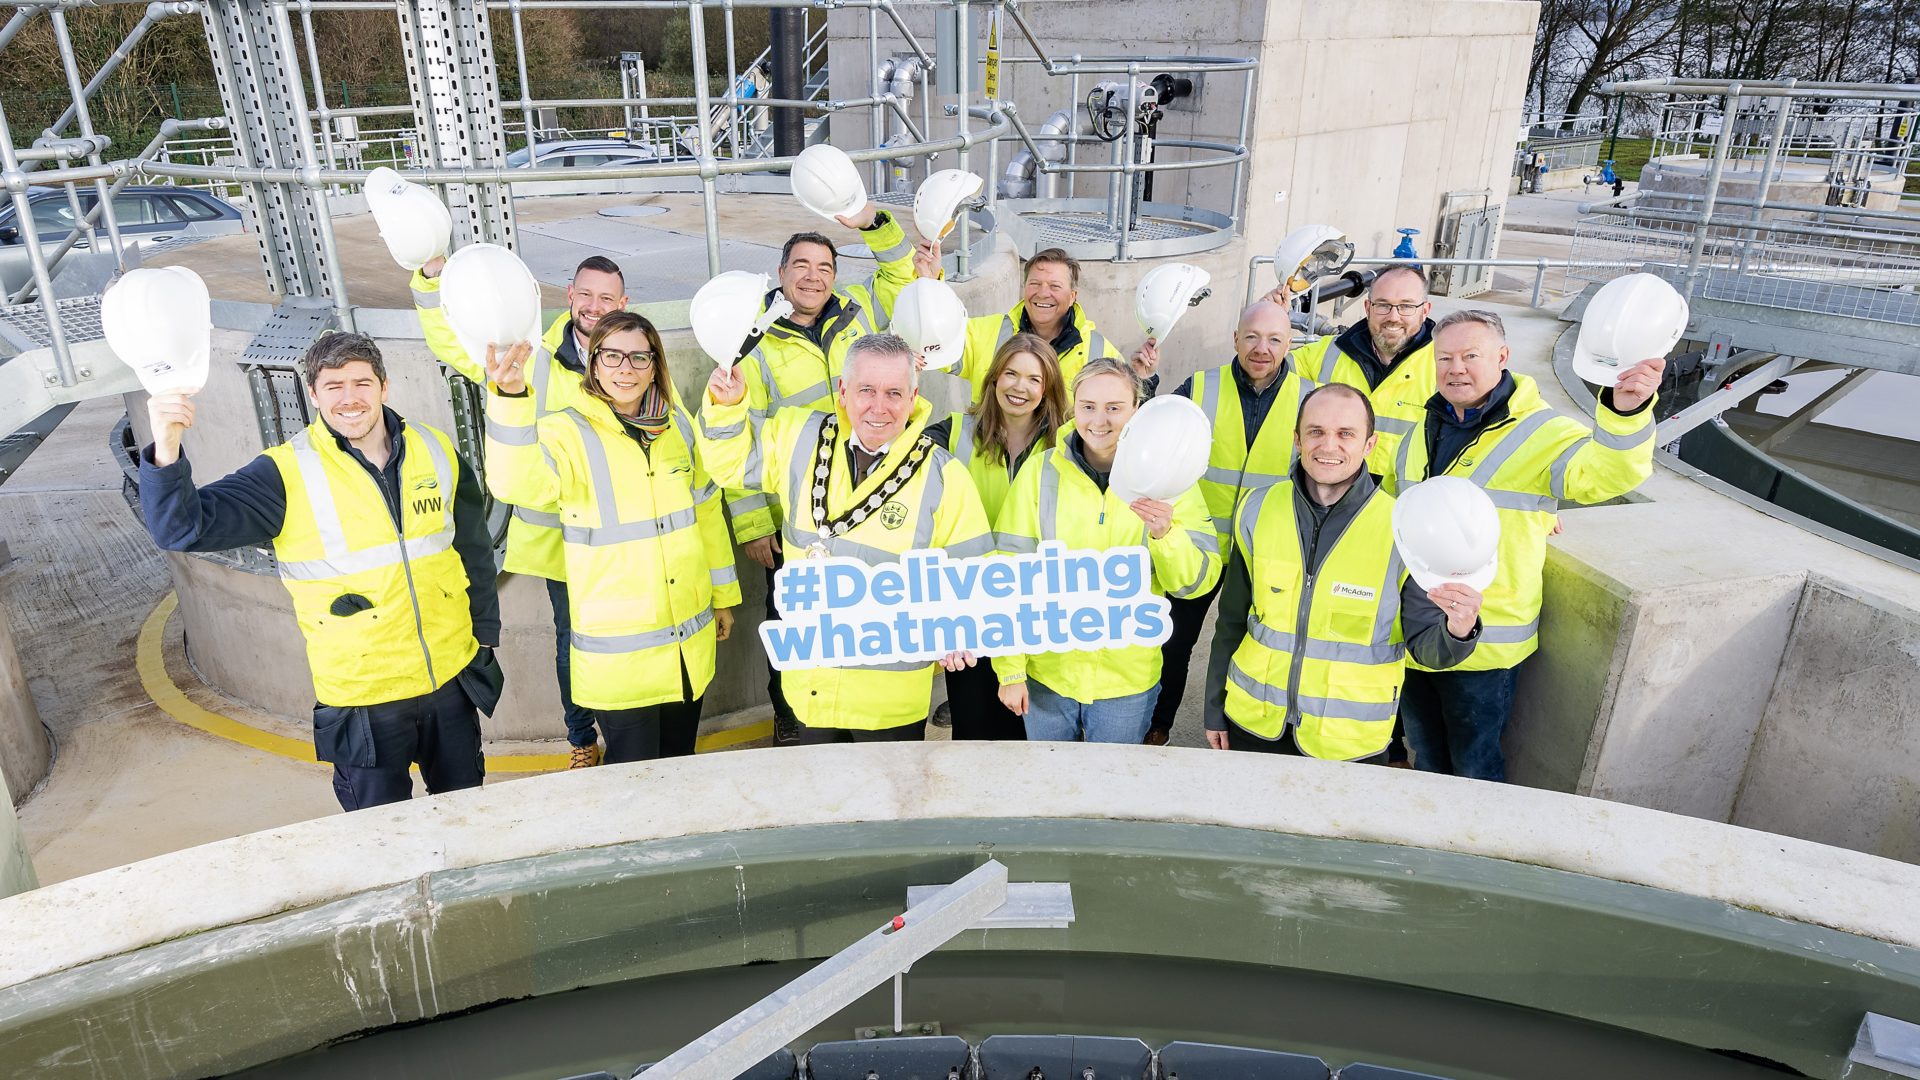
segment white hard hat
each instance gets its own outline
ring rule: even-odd
[[[1395,545],[1413,578],[1423,590],[1455,582],[1484,593],[1497,575],[1501,525],[1497,509],[1486,492],[1467,478],[1441,474],[1402,490],[1394,503],[1392,521]]]
[[[762,310],[766,295],[773,287],[768,274],[743,271],[729,271],[712,278],[697,291],[689,310],[689,318],[697,343],[718,365],[731,366],[750,346],[750,341],[778,319],[792,312],[792,304],[783,296],[778,296]]]
[[[1289,285],[1290,290],[1297,293],[1306,291],[1313,280],[1342,270],[1352,258],[1354,249],[1341,230],[1329,225],[1319,224],[1301,227],[1288,234],[1279,245],[1274,256],[1274,269],[1278,280]]]
[[[820,143],[806,148],[796,158],[790,170],[791,189],[795,197],[811,211],[829,220],[852,214],[863,207],[869,198],[858,168],[846,153],[830,144]]]
[[[1197,484],[1205,472],[1212,441],[1211,423],[1201,407],[1189,399],[1175,394],[1152,398],[1137,409],[1121,432],[1111,473],[1110,489],[1125,502],[1144,497],[1170,502]]]
[[[394,260],[405,269],[414,270],[447,253],[450,247],[452,223],[448,209],[428,188],[406,180],[391,168],[381,167],[370,172],[364,189],[369,209],[375,218],[381,236]]]
[[[963,203],[979,193],[985,183],[978,175],[952,168],[933,173],[924,180],[915,193],[913,212],[916,229],[925,240],[939,242],[952,227]]]
[[[195,393],[204,387],[208,375],[212,326],[209,291],[196,272],[181,266],[131,269],[104,293],[99,309],[105,339],[116,356],[135,371],[143,387],[151,394],[171,392]]]
[[[1651,273],[1631,273],[1607,282],[1594,296],[1583,313],[1573,357],[1574,372],[1586,381],[1606,388],[1616,385],[1622,371],[1647,358],[1664,358],[1684,333],[1690,316],[1686,298],[1664,279]]]
[[[1142,277],[1136,293],[1136,316],[1146,336],[1163,342],[1177,321],[1186,311],[1211,295],[1208,285],[1210,277],[1206,271],[1187,263],[1170,263],[1155,268]]]
[[[932,279],[916,279],[902,288],[895,302],[889,331],[903,338],[924,361],[927,369],[949,368],[961,360],[965,345],[968,320],[966,308],[954,289],[944,281]]]
[[[442,311],[453,334],[472,361],[483,364],[490,344],[503,350],[521,341],[537,345],[542,340],[540,285],[515,253],[498,245],[479,243],[463,247],[449,258],[439,278]]]

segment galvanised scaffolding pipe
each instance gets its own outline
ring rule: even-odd
[[[73,97],[81,138],[91,140],[95,134],[85,96],[85,85],[80,75],[64,10],[54,10],[50,16],[70,93]],[[126,265],[126,255],[114,208],[109,204],[104,213],[111,248],[117,264],[123,269]],[[102,203],[110,203],[105,179],[95,179],[96,196]],[[103,165],[100,153],[96,150],[88,155],[89,165]],[[49,138],[58,138],[58,130],[48,129],[45,134]],[[83,216],[75,200],[76,218]],[[73,189],[69,188],[69,198],[77,200]]]
[[[527,153],[527,168],[534,168],[537,164],[537,134],[534,119],[534,105],[531,96],[523,22],[521,0],[510,0],[511,25],[514,38],[516,62],[519,80],[520,99]]]
[[[1721,129],[1716,139],[1715,149],[1705,193],[1705,201],[1701,214],[1702,220],[1711,220],[1717,198],[1732,137],[1736,126],[1739,104],[1743,95],[1743,84],[1737,80],[1728,87],[1723,100]],[[1701,259],[1707,237],[1707,229],[1703,227],[1696,229],[1685,275],[1683,292],[1689,299],[1693,296]]]
[[[181,0],[149,3],[145,14],[88,82],[77,101],[84,102],[93,98],[112,74],[130,57],[132,51],[154,26],[168,17],[191,15],[198,12],[197,4]],[[72,104],[48,129],[57,134],[76,118],[80,106]],[[4,48],[5,41],[0,39],[0,48]]]
[[[315,224],[324,264],[320,281],[313,284],[320,288],[331,287],[333,306],[339,328],[351,331],[355,326],[347,293],[345,273],[339,259],[329,204],[322,180],[303,185],[313,189],[311,197],[318,202]],[[298,147],[304,167],[300,172],[317,176],[324,171],[319,163],[313,140],[312,119],[307,107],[305,90],[296,60],[286,68],[286,77],[290,83],[295,125],[300,134]],[[271,0],[274,25],[282,56],[292,58],[298,57],[288,9],[288,0]]]
[[[20,170],[4,105],[0,102],[0,179],[10,193],[22,239],[27,250],[29,267],[39,292],[42,309],[47,326],[59,384],[65,387],[77,386],[78,376],[64,333],[47,266],[32,216],[27,175]]]
[[[718,276],[721,272],[718,224],[716,180],[719,174],[718,163],[714,157],[712,133],[710,129],[710,107],[704,23],[704,6],[696,2],[689,5],[689,29],[696,97],[696,124],[699,142],[698,170],[702,183],[702,202],[709,277]]]

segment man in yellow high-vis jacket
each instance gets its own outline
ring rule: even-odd
[[[699,455],[722,485],[754,484],[778,502],[784,560],[840,555],[874,565],[896,562],[909,551],[938,547],[954,558],[979,557],[994,550],[994,536],[966,467],[926,434],[932,406],[917,393],[916,357],[906,342],[890,333],[859,338],[848,350],[833,413],[797,408],[781,409],[760,425],[750,423],[743,379],[738,369],[722,364],[710,378],[700,420]],[[802,726],[801,743],[919,740],[924,734],[936,664],[902,662],[864,667],[790,669],[784,672],[786,693]],[[971,654],[954,654],[945,661],[949,667],[973,664]]]
[[[226,478],[196,488],[181,443],[195,416],[190,394],[162,394],[149,400],[155,442],[141,455],[140,494],[146,525],[161,549],[207,553],[271,542],[305,642],[314,691],[314,739],[317,759],[333,764],[335,793],[346,811],[407,799],[411,793],[409,763],[418,763],[430,793],[478,786],[484,774],[477,710],[492,712],[503,684],[492,653],[500,628],[492,553],[478,480],[443,432],[405,420],[386,405],[387,383],[380,349],[364,335],[336,333],[320,338],[301,362],[320,419]]]
[[[837,277],[839,253],[830,238],[817,232],[794,233],[784,244],[778,269],[779,286],[765,297],[768,304],[783,295],[794,309],[773,323],[737,367],[745,385],[748,421],[757,427],[782,408],[803,408],[827,414],[834,410],[834,380],[839,377],[852,343],[888,326],[897,294],[916,276],[935,277],[939,272],[938,253],[927,245],[913,246],[893,216],[871,202],[854,214],[836,219],[844,226],[859,231],[877,263],[875,273],[865,281],[841,283]],[[776,534],[780,525],[774,498],[750,478],[725,492],[735,542],[749,559],[764,568],[768,581],[766,618],[778,618],[773,603],[772,576],[783,562]],[[769,668],[768,694],[774,710],[776,742],[787,743],[798,739],[798,724],[778,670]],[[734,358],[714,358],[724,365]]]
[[[1645,359],[1623,372],[1617,386],[1601,391],[1592,429],[1546,405],[1533,379],[1507,371],[1509,353],[1500,316],[1487,310],[1458,310],[1439,321],[1434,335],[1437,387],[1421,427],[1399,443],[1392,476],[1385,481],[1392,492],[1439,474],[1467,477],[1490,494],[1502,524],[1497,576],[1485,593],[1483,634],[1473,656],[1452,670],[1439,673],[1411,663],[1401,706],[1415,768],[1496,781],[1505,779],[1501,740],[1513,698],[1516,666],[1537,649],[1547,537],[1555,530],[1560,500],[1595,504],[1628,493],[1650,475],[1656,442],[1653,407],[1666,360]]]
[[[562,410],[583,399],[582,381],[588,365],[587,348],[591,332],[605,314],[626,309],[628,299],[620,266],[603,256],[589,256],[579,264],[567,292],[568,309],[551,322],[528,363],[527,382],[537,416],[544,416]],[[575,702],[572,696],[569,655],[571,631],[560,522],[550,511],[514,506],[509,523],[504,571],[545,579],[556,630],[556,669],[565,726],[572,751],[572,767],[596,766],[601,758],[592,713]],[[469,357],[447,323],[440,306],[439,277],[446,259],[435,259],[416,271],[410,283],[417,313],[428,346],[438,359],[482,387],[486,387],[485,357]]]
[[[1413,582],[1394,547],[1391,497],[1377,487],[1366,466],[1377,437],[1370,403],[1362,390],[1337,382],[1311,390],[1300,405],[1294,440],[1298,458],[1289,480],[1252,491],[1236,511],[1235,540],[1221,598],[1207,680],[1205,719],[1209,744],[1217,749],[1257,750],[1337,760],[1385,762],[1409,653],[1435,669],[1454,666],[1473,654],[1479,630],[1480,594],[1463,584],[1449,583],[1427,591]]]
[[[1399,440],[1419,426],[1435,387],[1428,283],[1424,272],[1409,266],[1392,266],[1380,271],[1368,287],[1364,319],[1337,335],[1326,335],[1296,349],[1292,360],[1304,377],[1317,383],[1347,382],[1368,391],[1379,438],[1368,466],[1376,476],[1389,471]]]
[[[970,384],[970,401],[980,400],[986,376],[999,347],[1018,333],[1033,333],[1054,347],[1064,384],[1071,386],[1077,373],[1089,360],[1104,356],[1121,359],[1121,353],[1077,303],[1082,265],[1060,248],[1041,249],[1023,263],[1022,299],[1007,313],[977,316],[969,319],[962,362],[951,374]],[[1157,352],[1148,351],[1143,355],[1137,352],[1131,364],[1142,379],[1150,378],[1158,359]]]

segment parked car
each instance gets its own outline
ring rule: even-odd
[[[142,243],[155,243],[185,235],[212,235],[242,231],[243,218],[239,208],[211,194],[197,189],[166,186],[128,186],[113,197],[113,210],[123,238]],[[36,186],[29,191],[30,207],[38,237],[43,245],[57,244],[75,230],[78,221],[65,188]],[[16,208],[10,200],[0,203],[0,247],[25,244],[16,216]],[[83,188],[77,192],[81,216],[92,210],[97,203],[97,191]],[[96,235],[105,237],[105,223],[96,219]],[[87,246],[83,238],[76,247]]]
[[[536,143],[534,148],[539,166],[545,168],[562,168],[615,167],[653,163],[660,159],[651,147],[616,139],[586,139]],[[509,154],[506,161],[508,167],[527,167],[528,151],[524,147]]]

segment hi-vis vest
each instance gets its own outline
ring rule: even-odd
[[[802,562],[818,538],[811,528],[810,507],[819,432],[829,414],[791,409],[774,414],[755,432],[747,422],[745,401],[727,406],[704,402],[698,441],[702,458],[722,485],[752,484],[772,495],[780,504],[783,555],[788,563]],[[941,548],[952,558],[983,556],[994,550],[993,534],[966,469],[945,450],[935,445],[913,476],[874,513],[824,543],[829,555],[857,559],[871,566],[896,562],[909,550]],[[798,719],[808,727],[878,730],[903,726],[927,717],[936,663],[910,662],[850,668],[789,669],[782,672],[783,690]],[[871,497],[904,460],[927,425],[932,406],[923,398],[916,400],[906,428],[859,486],[852,485],[846,446],[849,418],[837,411],[839,433],[832,448],[825,508],[834,517]]]
[[[973,480],[989,522],[996,522],[1015,480],[1015,471],[1006,456],[989,458],[976,443],[977,421],[971,412],[958,412],[950,415],[946,449],[966,467]],[[1051,445],[1058,445],[1071,429],[1070,421],[1053,435]],[[1028,454],[1023,466],[1036,460],[1048,446],[1036,446]]]
[[[1546,405],[1533,378],[1514,374],[1515,388],[1507,402],[1508,416],[1482,430],[1444,472],[1468,478],[1488,493],[1499,512],[1501,531],[1496,579],[1484,593],[1481,634],[1472,656],[1450,671],[1506,669],[1517,664],[1537,650],[1546,542],[1554,527],[1560,499],[1593,504],[1630,492],[1650,475],[1655,447],[1654,402],[1633,416],[1620,416],[1601,406],[1597,426],[1592,430]],[[1395,493],[1431,474],[1424,426],[1399,443],[1392,475],[1384,481]]]
[[[1425,419],[1425,404],[1438,390],[1434,348],[1431,340],[1409,355],[1399,359],[1378,386],[1370,387],[1358,362],[1344,355],[1335,343],[1335,336],[1325,336],[1298,348],[1292,355],[1303,377],[1317,383],[1344,382],[1367,394],[1374,408],[1377,439],[1374,451],[1369,455],[1367,467],[1375,476],[1390,473],[1400,439],[1418,430]]]
[[[561,581],[566,580],[558,520],[554,515],[515,504],[509,521],[504,571]],[[549,326],[528,362],[527,383],[530,394],[540,415],[565,409],[587,398],[582,377],[554,358],[570,323],[570,314],[563,311]],[[434,356],[483,388],[488,386],[483,357],[469,357],[449,327],[440,305],[439,278],[429,279],[416,270],[410,284],[425,339]]]
[[[1247,443],[1238,385],[1230,364],[1192,375],[1191,394],[1212,423],[1212,444],[1206,469],[1199,485],[1216,532],[1223,538],[1230,537],[1235,506],[1247,491],[1286,480],[1294,453],[1294,431],[1301,399],[1317,385],[1297,374],[1290,360],[1284,363],[1275,399],[1250,449]]]
[[[1392,542],[1392,498],[1377,489],[1327,552],[1317,573],[1306,575],[1294,507],[1294,484],[1287,482],[1250,492],[1235,518],[1236,537],[1250,574],[1252,595],[1247,633],[1233,655],[1227,679],[1224,710],[1229,720],[1262,739],[1278,739],[1286,725],[1296,725],[1295,744],[1306,754],[1321,759],[1350,760],[1380,754],[1390,743],[1404,671],[1405,648],[1400,619],[1400,590],[1407,576]]]
[[[279,469],[286,493],[285,521],[273,542],[280,578],[291,596],[298,624],[305,638],[316,700],[325,706],[352,707],[398,701],[429,694],[453,679],[477,654],[467,592],[469,581],[455,544],[454,504],[459,464],[450,439],[439,431],[410,421],[403,427],[400,472],[401,525],[396,526],[380,483],[339,446],[330,430],[318,421],[289,441],[265,451]]]
[[[667,427],[644,452],[604,403],[596,399],[537,419],[531,396],[509,397],[494,393],[488,397],[488,486],[504,500],[554,513],[561,523],[571,619],[570,666],[574,702],[593,709],[628,709],[683,700],[680,671],[684,662],[692,694],[702,695],[714,676],[716,641],[712,609],[739,605],[740,591],[719,493],[695,454],[692,419],[675,407]]]
[[[818,335],[824,348],[803,331],[775,323],[741,362],[751,421],[756,427],[782,408],[802,408],[824,413],[834,410],[834,382],[841,374],[848,349],[856,339],[887,328],[897,293],[914,278],[913,247],[898,222],[890,217],[861,232],[878,265],[870,281],[836,286],[834,293],[841,305]],[[776,507],[768,493],[749,486],[725,491],[735,539],[739,544],[775,533],[778,522]]]
[[[1023,301],[1018,303],[1005,315],[978,316],[969,319],[962,362],[952,374],[967,381],[971,388],[970,402],[978,402],[983,394],[985,380],[997,350],[1019,331],[1024,311]],[[1070,317],[1080,334],[1080,342],[1057,357],[1070,402],[1073,379],[1091,358],[1102,357],[1125,359],[1119,351],[1096,327],[1080,305],[1075,304]]]
[[[999,550],[1014,554],[1034,553],[1044,541],[1060,541],[1070,550],[1101,550],[1129,546],[1147,547],[1153,574],[1152,592],[1183,599],[1202,595],[1217,582],[1221,569],[1220,547],[1199,493],[1189,488],[1174,501],[1173,521],[1165,537],[1152,539],[1143,520],[1111,489],[1102,492],[1063,446],[1043,451],[1023,468],[997,520]],[[1160,646],[1127,646],[1117,648],[995,657],[993,666],[1000,683],[1017,683],[1030,676],[1058,694],[1085,703],[1141,694],[1159,683],[1163,664]]]

